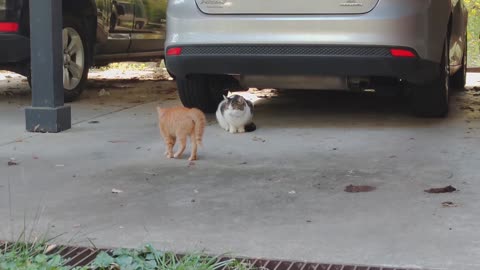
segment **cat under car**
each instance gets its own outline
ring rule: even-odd
[[[220,103],[216,112],[216,117],[219,124],[222,128],[231,133],[237,133],[252,132],[256,130],[256,126],[253,122],[254,106],[252,102],[244,98],[243,96],[237,94],[229,95],[227,96],[222,96],[225,98]]]

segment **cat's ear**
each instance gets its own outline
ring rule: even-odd
[[[228,91],[228,96],[231,96],[232,94],[232,92],[230,91]]]
[[[228,97],[224,95],[223,96],[224,100],[228,100]]]

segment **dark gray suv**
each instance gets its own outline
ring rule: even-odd
[[[170,73],[176,76],[179,93],[184,105],[214,111],[226,88],[243,87],[253,87],[293,89],[371,89],[393,86],[405,87],[410,90],[414,112],[420,116],[445,116],[448,111],[448,92],[451,87],[459,88],[464,86],[466,74],[466,42],[467,10],[462,0],[330,0],[326,1],[310,0],[183,0],[169,2],[167,16],[166,64]]]
[[[165,28],[167,0],[63,0],[63,39],[64,69],[63,76],[65,100],[72,101],[80,95],[85,86],[89,67],[94,64],[103,65],[115,61],[135,60],[140,61],[163,57],[165,37]],[[30,73],[29,0],[0,0],[0,69],[10,70],[29,77]]]

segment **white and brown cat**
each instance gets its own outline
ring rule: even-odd
[[[253,122],[253,118],[254,106],[252,102],[239,95],[234,94],[228,97],[224,96],[224,100],[220,103],[216,112],[216,117],[219,124],[222,128],[231,133],[238,133],[251,132],[256,130],[256,126]]]

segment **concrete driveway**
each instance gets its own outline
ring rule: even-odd
[[[204,251],[215,254],[229,252],[238,255],[332,263],[344,263],[460,270],[480,268],[480,99],[479,92],[473,90],[453,92],[450,116],[446,119],[416,119],[408,113],[407,104],[401,98],[338,93],[312,92],[277,93],[268,91],[258,92],[256,123],[259,128],[255,133],[233,135],[220,130],[211,115],[199,161],[191,164],[186,160],[167,160],[162,154],[164,150],[156,125],[155,105],[167,106],[179,104],[172,81],[141,80],[103,81],[97,78],[80,101],[73,104],[74,128],[61,134],[30,134],[24,132],[23,109],[30,99],[21,80],[13,91],[4,84],[0,104],[0,238],[14,239],[24,227],[53,235],[68,233],[62,237],[87,246],[90,241],[101,247],[138,247],[143,243],[151,243],[162,249],[178,251]],[[377,190],[367,193],[348,193],[343,190],[350,184],[375,186]],[[426,194],[424,189],[452,185],[460,191],[447,194]],[[479,75],[470,75],[470,84],[478,84]],[[15,159],[17,166],[6,165],[11,158]],[[112,194],[112,188],[124,192]]]

